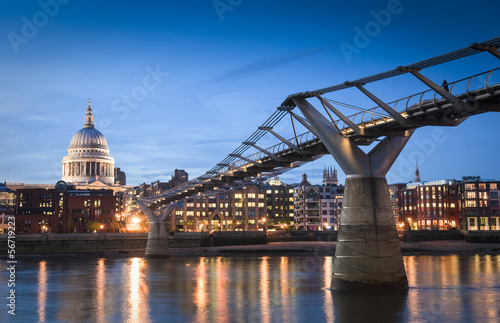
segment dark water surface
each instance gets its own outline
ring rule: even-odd
[[[380,322],[500,322],[500,256],[479,255],[473,256],[404,256],[410,287],[408,292],[368,294],[330,292],[329,287],[332,271],[332,257],[244,257],[146,259],[142,258],[51,258],[44,260],[18,259],[16,271],[16,316],[9,315],[7,304],[9,293],[6,260],[2,261],[0,273],[0,295],[2,299],[0,322]]]

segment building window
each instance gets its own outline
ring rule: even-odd
[[[490,195],[491,199],[498,199],[498,192],[490,192]]]
[[[475,190],[476,188],[476,187],[475,183],[466,183],[465,186],[465,190]]]
[[[476,207],[477,205],[475,200],[466,200],[466,207]]]
[[[242,199],[243,197],[244,196],[240,193],[238,193],[234,195],[235,197],[235,199]]]
[[[497,183],[490,183],[490,190],[497,190]]]

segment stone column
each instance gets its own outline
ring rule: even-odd
[[[385,177],[365,177],[347,176],[344,195],[343,208],[341,214],[340,225],[333,267],[332,290],[375,289],[407,289],[408,285],[393,213]]]
[[[148,235],[148,239],[145,252],[145,256],[169,256],[169,250],[168,245],[167,234],[164,223],[156,222],[150,222],[150,226]]]

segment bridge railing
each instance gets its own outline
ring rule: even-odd
[[[297,138],[293,138],[289,139],[289,141],[299,146],[319,138],[311,132],[309,131],[297,136]],[[290,148],[289,146],[282,142],[279,143],[267,148],[266,150],[274,154],[278,154]],[[258,161],[268,157],[265,153],[259,151],[245,157],[252,160]],[[249,164],[246,160],[239,159],[230,164],[230,167],[236,168],[244,166]]]
[[[471,92],[484,88],[488,93],[493,94],[491,89],[492,85],[500,83],[500,68],[496,68],[491,70],[470,76],[447,84],[448,91],[455,96],[466,94],[471,97]],[[416,106],[421,110],[423,104],[432,102],[434,107],[438,108],[445,100],[438,95],[434,90],[430,89],[393,101],[386,104],[397,112],[410,114]],[[394,120],[379,106],[377,106],[348,116],[346,117],[361,127],[368,127],[371,125],[388,122]],[[339,129],[349,134],[353,130],[345,122],[339,119],[335,121]]]

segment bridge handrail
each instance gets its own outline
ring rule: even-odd
[[[417,104],[418,104],[421,109],[422,103],[426,100],[423,100],[424,95],[427,94],[433,93],[432,101],[434,102],[434,107],[438,107],[437,102],[441,102],[445,99],[436,99],[437,94],[434,90],[431,89],[413,94],[403,98],[386,103],[388,106],[394,105],[392,108],[397,112],[396,108],[399,102],[406,100],[405,111],[410,114],[409,109]],[[348,116],[346,117],[351,120],[356,124],[356,118],[360,116],[361,121],[357,124],[358,126],[369,122],[374,123],[382,119],[393,120],[380,106],[376,106]],[[492,73],[500,69],[500,67],[463,78],[448,84],[449,88],[449,92],[453,94],[452,91],[454,87],[457,83],[469,80],[467,84],[466,92],[469,96],[470,91],[470,84],[473,79],[479,76],[487,74],[484,85],[485,90],[489,93],[492,94],[489,89],[488,80]],[[334,121],[340,129],[346,131],[350,128],[345,122],[339,119]],[[411,99],[418,96],[420,96],[419,100],[415,103],[410,105]],[[370,117],[369,121],[365,121],[364,116],[370,113]],[[480,88],[479,84],[474,90],[476,90]],[[384,117],[375,117],[378,115],[384,115]],[[397,111],[401,113],[404,111]],[[378,108],[380,112],[377,111]]]

